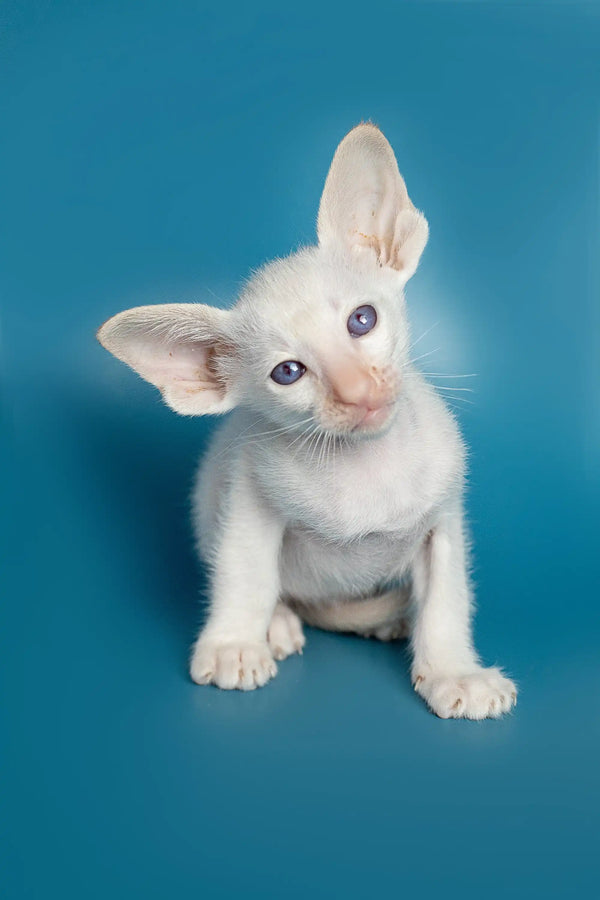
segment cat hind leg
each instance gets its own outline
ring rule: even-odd
[[[294,602],[293,607],[306,624],[328,630],[355,633],[365,637],[371,637],[384,641],[389,641],[406,638],[409,634],[408,606],[409,602],[408,591],[402,588],[396,588],[374,597],[319,606],[305,603]]]
[[[267,635],[267,640],[274,658],[279,661],[295,653],[302,654],[305,641],[301,619],[290,607],[280,601],[276,606],[272,616]]]

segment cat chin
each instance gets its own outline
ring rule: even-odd
[[[368,410],[364,417],[353,428],[351,433],[365,438],[379,436],[387,431],[395,418],[397,410],[395,403],[390,403],[377,409]]]
[[[393,417],[391,417],[382,424],[378,426],[360,426],[356,428],[350,433],[352,437],[355,437],[361,440],[377,439],[388,433],[391,427],[393,421]]]
[[[375,410],[369,410],[358,423],[342,428],[337,425],[328,425],[323,422],[323,429],[326,433],[335,434],[340,437],[365,439],[378,437],[384,434],[388,431],[396,417],[397,407],[395,402]]]
[[[386,425],[392,414],[392,408],[388,405],[380,408],[368,410],[360,422],[355,427],[355,429],[372,431],[373,429],[377,430],[382,426]]]

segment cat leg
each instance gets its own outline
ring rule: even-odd
[[[211,602],[207,621],[196,642],[191,662],[191,678],[199,684],[214,684],[221,688],[250,690],[263,685],[276,674],[277,668],[266,636],[280,593],[278,558],[283,531],[283,527],[264,504],[254,487],[251,478],[238,471],[218,523],[219,533],[215,542],[211,575]]]
[[[412,679],[415,690],[424,698],[434,713],[443,718],[458,718],[481,719],[500,716],[510,710],[516,702],[516,686],[497,668],[484,668],[480,663],[473,646],[471,631],[471,597],[466,570],[466,555],[461,511],[455,511],[447,514],[429,534],[421,547],[413,564],[413,586],[415,613],[412,637],[413,662]]]
[[[408,592],[403,588],[396,588],[376,596],[356,601],[347,601],[319,606],[294,602],[294,607],[306,623],[327,630],[356,633],[365,637],[373,637],[383,641],[389,641],[407,637],[409,633],[408,614]]]

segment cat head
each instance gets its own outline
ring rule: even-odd
[[[402,370],[407,361],[408,339],[403,293],[404,284],[414,274],[428,238],[427,220],[411,203],[392,150],[382,133],[374,125],[362,124],[353,129],[339,144],[326,180],[318,215],[318,245],[263,266],[248,282],[235,306],[227,311],[200,304],[172,304],[138,307],[116,315],[99,328],[98,337],[103,346],[159,388],[166,403],[177,412],[188,415],[223,413],[240,404],[251,408],[284,427],[311,420],[328,433],[367,435],[382,431],[391,419],[402,384]]]

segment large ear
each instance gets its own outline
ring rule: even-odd
[[[379,265],[396,270],[405,282],[414,274],[428,238],[428,225],[424,216],[413,206],[398,167],[392,148],[380,130],[372,124],[361,124],[350,131],[338,146],[327,177],[320,205],[318,219],[318,239],[321,246],[334,249],[342,247],[358,253],[367,249],[375,253]]]
[[[122,312],[107,321],[99,330],[97,336],[101,344],[118,358],[128,364],[145,379],[159,388],[166,403],[177,412],[188,415],[226,412],[235,405],[227,376],[227,361],[233,353],[233,347],[227,336],[228,312],[200,304],[167,304],[138,307]]]

